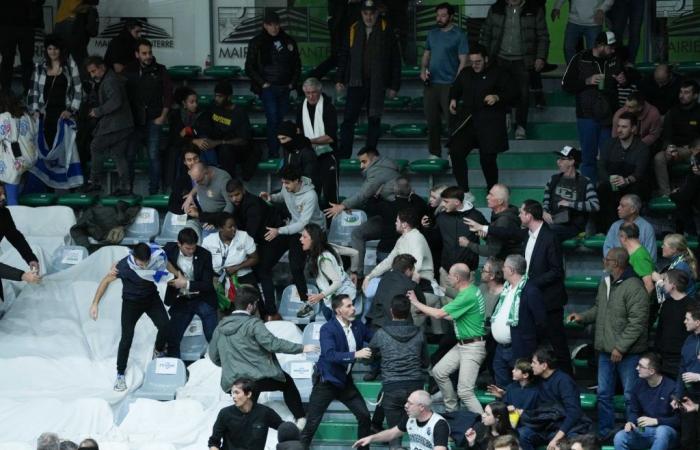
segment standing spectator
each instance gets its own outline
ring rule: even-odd
[[[568,65],[562,81],[562,87],[566,92],[576,95],[576,109],[577,125],[582,154],[582,161],[581,172],[595,184],[598,180],[596,170],[596,162],[599,150],[603,148],[611,136],[611,123],[613,114],[617,107],[617,86],[626,82],[624,75],[614,55],[616,39],[614,34],[608,31],[599,33],[596,39],[594,47],[580,52],[573,57]]]
[[[499,183],[491,187],[486,197],[487,205],[491,210],[491,225],[506,228],[511,227],[516,228],[520,226],[520,221],[518,217],[518,209],[514,206],[510,205],[510,189],[504,184]],[[508,238],[504,239],[490,235],[485,238],[485,245],[482,245],[478,239],[466,241],[466,248],[479,255],[479,256],[496,257],[503,260],[506,256],[516,253],[522,253],[522,247],[520,243],[517,239]]]
[[[184,176],[187,176],[181,164],[184,157],[183,150],[185,143],[191,143],[196,136],[196,129],[199,128],[199,122],[202,112],[199,107],[198,100],[198,94],[192,89],[186,86],[176,88],[173,94],[174,103],[178,106],[170,111],[167,121],[169,127],[168,140],[166,145],[167,151],[166,163],[164,173],[164,182],[166,186],[173,187],[173,184]],[[197,146],[198,157],[201,152]]]
[[[469,221],[468,224],[473,231],[484,231],[487,236],[491,234],[503,238],[517,238],[525,243],[524,254],[527,264],[528,280],[540,289],[547,314],[546,325],[553,351],[561,368],[568,373],[572,373],[570,358],[566,336],[563,324],[563,308],[568,299],[564,285],[565,272],[561,247],[555,235],[544,222],[542,205],[533,200],[526,200],[521,207],[519,217],[524,229],[516,228],[504,228],[493,226],[485,226]]]
[[[345,295],[338,295],[333,298],[331,306],[336,316],[321,327],[320,336],[321,355],[315,367],[314,385],[309,400],[307,422],[301,433],[301,442],[308,448],[325,412],[332,401],[337,400],[344,404],[354,415],[358,425],[358,440],[370,434],[370,415],[362,395],[357,388],[352,376],[352,368],[357,360],[370,359],[373,351],[363,346],[372,339],[372,332],[359,320],[355,320],[355,308],[351,299]]]
[[[700,137],[700,105],[698,99],[700,92],[700,85],[694,80],[685,80],[680,84],[679,104],[672,107],[665,116],[662,138],[664,151],[657,153],[654,157],[654,170],[660,194],[668,196],[671,190],[669,175],[669,165],[676,163],[688,161],[692,153],[691,146],[694,140]]]
[[[654,271],[652,274],[653,281],[658,284],[662,280],[663,276],[668,270],[675,269],[683,271],[686,275],[688,279],[685,292],[692,297],[697,292],[698,266],[698,262],[693,251],[689,248],[687,240],[682,234],[673,233],[665,235],[662,244],[662,257],[671,262],[658,272]],[[660,297],[658,302],[663,302],[664,297]]]
[[[629,412],[626,416],[626,422],[623,430],[617,432],[614,439],[615,449],[643,450],[649,448],[656,450],[666,450],[676,448],[678,441],[678,431],[680,427],[680,421],[679,414],[672,409],[669,399],[673,397],[675,386],[674,381],[662,375],[661,370],[662,360],[660,355],[656,353],[642,353],[636,368],[639,377],[631,391]]]
[[[360,8],[361,4],[359,1],[347,2],[339,2],[332,0],[327,0],[328,15],[327,22],[330,40],[330,47],[328,57],[320,63],[310,72],[309,76],[319,79],[324,78],[328,72],[337,67],[339,54],[351,24],[352,24],[360,18]]]
[[[277,135],[278,140],[284,152],[283,157],[285,166],[293,166],[300,170],[303,176],[309,178],[312,182],[318,195],[320,196],[321,186],[321,174],[318,163],[316,154],[312,147],[309,139],[304,136],[297,127],[295,123],[290,121],[285,121],[279,124]]]
[[[682,450],[692,450],[700,447],[700,416],[697,405],[700,401],[700,305],[697,303],[687,308],[684,320],[685,330],[691,334],[686,339],[681,350],[681,360],[674,394],[678,397],[672,401],[673,408],[680,409],[681,403],[685,408],[681,410],[681,437],[680,442]]]
[[[506,112],[516,95],[505,72],[489,62],[487,50],[480,44],[470,48],[468,57],[471,65],[460,72],[450,90],[450,113],[457,116],[455,120],[456,126],[447,145],[450,150],[450,159],[457,183],[465,192],[469,192],[467,157],[474,148],[479,148],[480,163],[488,189],[498,182],[497,154],[508,150],[508,138],[506,126]],[[462,102],[458,112],[457,103]]]
[[[319,172],[323,174],[322,181],[317,187],[324,200],[324,208],[332,203],[337,205],[339,185],[338,166],[336,157],[337,147],[337,113],[331,98],[322,92],[322,84],[318,78],[308,78],[304,82],[302,87],[305,97],[297,112],[296,124],[305,137],[309,139],[317,157]]]
[[[231,178],[228,173],[215,167],[210,167],[202,162],[196,162],[189,171],[189,175],[192,181],[193,188],[192,193],[185,201],[183,208],[189,216],[198,220],[201,227],[208,234],[214,231],[215,227],[213,224],[216,223],[219,213],[224,212],[230,213],[234,210],[226,191],[226,185]]]
[[[289,108],[289,93],[298,86],[301,70],[301,61],[297,42],[281,28],[280,19],[277,13],[271,10],[266,10],[263,20],[263,30],[249,42],[246,57],[245,72],[251,80],[251,91],[260,96],[262,101],[267,123],[267,142],[269,158],[277,158],[279,154],[279,144],[277,140],[277,127],[284,120]]]
[[[645,288],[650,295],[654,291],[654,284],[652,280],[652,275],[654,268],[654,264],[648,251],[641,244],[639,240],[639,229],[635,223],[624,224],[620,227],[619,238],[621,245],[627,252],[629,256],[629,264],[635,273],[643,282]]]
[[[111,195],[130,195],[131,189],[128,155],[129,140],[134,131],[134,124],[125,84],[116,72],[106,66],[105,60],[98,56],[90,56],[85,61],[86,69],[94,82],[98,83],[97,98],[97,106],[90,110],[89,117],[97,119],[90,148],[91,152],[91,166],[89,182],[83,187],[83,193],[100,192],[102,188],[101,183],[104,177],[104,163],[108,155],[115,161],[118,175],[118,189]]]
[[[108,68],[113,70],[117,73],[121,73],[129,63],[132,63],[135,57],[136,45],[138,39],[140,39],[143,32],[143,27],[140,21],[133,19],[124,20],[124,26],[118,36],[114,37],[109,43],[104,58],[104,60]]]
[[[637,135],[638,126],[636,117],[630,113],[624,113],[619,116],[617,127],[617,137],[608,141],[602,149],[597,163],[598,167],[598,193],[602,207],[600,215],[600,222],[599,229],[606,230],[614,220],[614,207],[624,195],[635,194],[642,198],[646,197],[648,193],[647,170],[649,159],[649,149]]]
[[[32,84],[30,84],[33,65],[34,45],[34,32],[36,16],[36,11],[33,0],[17,0],[5,5],[0,23],[0,57],[2,61],[0,65],[0,87],[7,95],[12,93],[11,87],[16,51],[19,50],[21,65],[23,92],[28,92]]]
[[[271,408],[257,403],[258,386],[252,379],[244,378],[237,378],[226,390],[230,389],[234,404],[224,408],[219,412],[208,441],[209,450],[235,450],[241,448],[252,450],[264,450],[269,428],[278,429],[283,422],[279,415]]]
[[[466,264],[458,263],[450,268],[448,278],[449,283],[458,293],[455,299],[440,309],[421,304],[413,293],[408,294],[412,304],[420,311],[432,318],[439,319],[444,319],[454,322],[457,343],[433,368],[433,375],[442,393],[446,411],[453,412],[458,410],[458,395],[465,408],[474,413],[481,414],[483,409],[475,394],[474,389],[480,366],[483,362],[486,355],[484,335],[484,300],[478,288],[471,283],[471,274]],[[455,371],[459,371],[456,395],[450,375]]]
[[[558,155],[557,162],[559,173],[552,176],[545,186],[543,202],[543,218],[557,237],[560,242],[572,238],[585,230],[589,217],[589,213],[598,211],[600,207],[597,194],[591,181],[577,170],[581,162],[581,152],[577,149],[570,146],[565,146],[559,151],[554,153]]]
[[[506,281],[491,318],[491,332],[497,344],[493,361],[493,370],[495,377],[495,381],[498,386],[505,386],[511,378],[511,373],[517,359],[530,357],[538,345],[538,337],[542,337],[546,320],[546,311],[542,299],[542,294],[535,284],[528,282],[525,257],[516,254],[507,256],[503,266],[504,277]]]
[[[470,231],[463,219],[469,219],[482,224],[488,223],[483,215],[474,206],[471,201],[466,200],[465,193],[460,187],[453,186],[447,188],[441,193],[443,212],[436,216],[435,220],[442,239],[442,247],[440,277],[441,284],[445,285],[448,269],[458,262],[467,264],[471,271],[475,271],[478,267],[479,255],[468,248],[468,242],[478,242],[479,238],[476,233]]]
[[[163,248],[169,263],[179,270],[186,281],[184,288],[167,287],[164,302],[169,308],[169,316],[168,357],[180,358],[180,344],[183,336],[194,316],[197,315],[201,320],[205,338],[210,342],[217,323],[217,299],[213,284],[214,272],[212,264],[212,254],[204,247],[197,245],[199,238],[195,231],[191,228],[184,228],[178,233],[177,242],[167,242]]]
[[[513,428],[510,420],[507,405],[499,401],[495,401],[488,404],[481,415],[481,420],[472,427],[466,430],[465,437],[467,442],[466,449],[487,450],[494,447],[494,442],[497,437],[502,436],[511,436],[517,439],[517,434]]]
[[[99,31],[99,13],[97,9],[100,0],[79,0],[75,2],[62,2],[58,8],[54,30],[66,43],[66,49],[68,53],[74,60],[81,72],[81,78],[85,78],[83,62],[88,55],[87,50],[90,39],[96,37]]]
[[[640,83],[640,90],[646,97],[648,102],[655,106],[659,111],[659,113],[663,116],[674,106],[678,104],[681,79],[678,75],[673,72],[671,66],[667,63],[661,63],[656,66],[654,72]]]
[[[489,257],[481,268],[481,284],[480,289],[485,300],[485,311],[486,325],[490,328],[490,324],[493,312],[503,290],[505,281],[503,267],[504,261],[493,257]]]
[[[620,40],[622,42],[626,29],[628,32],[628,44],[631,62],[635,63],[640,43],[640,36],[645,9],[647,3],[645,1],[629,0],[615,0],[607,13],[611,23],[611,29]]]
[[[545,66],[549,48],[549,35],[547,28],[544,8],[536,2],[527,2],[523,0],[499,0],[490,7],[485,21],[481,28],[481,33],[479,41],[484,46],[494,62],[510,75],[510,81],[518,87],[519,99],[516,105],[515,128],[515,139],[521,140],[528,138],[526,132],[529,104],[530,71],[540,72]]]
[[[469,47],[467,37],[461,28],[453,23],[455,11],[454,6],[448,3],[442,3],[435,6],[436,18],[436,27],[428,31],[424,50],[421,61],[421,70],[420,77],[425,86],[423,92],[423,104],[425,116],[428,127],[428,146],[431,157],[440,158],[442,150],[441,139],[443,126],[449,126],[449,94],[451,85],[463,68],[467,66],[467,58]]]
[[[617,125],[620,118],[624,113],[631,113],[636,116],[638,123],[637,133],[644,144],[651,149],[655,149],[662,132],[662,118],[657,108],[652,104],[646,101],[644,95],[640,92],[634,92],[628,96],[624,106],[617,110],[613,117],[612,128],[612,138],[618,137]]]
[[[629,414],[631,393],[636,377],[634,372],[642,352],[648,349],[648,324],[649,304],[648,295],[641,280],[635,275],[629,263],[629,258],[626,250],[622,248],[615,248],[610,250],[604,260],[604,269],[609,275],[601,279],[594,306],[583,313],[573,313],[568,316],[568,320],[583,323],[595,323],[595,349],[599,352],[598,363],[598,435],[604,439],[609,438],[614,426],[614,414],[613,399],[617,377],[623,384],[626,408]]]
[[[151,42],[146,39],[141,38],[136,41],[135,59],[127,63],[122,73],[127,81],[127,89],[135,127],[131,142],[130,155],[133,161],[141,145],[146,146],[149,164],[149,194],[153,195],[159,192],[161,179],[161,163],[160,146],[161,128],[166,123],[168,115],[173,103],[172,84],[165,66],[158,63],[153,55]],[[133,166],[130,170],[130,176],[133,177]]]
[[[271,391],[283,391],[284,402],[292,413],[299,428],[303,428],[305,414],[299,392],[290,375],[282,370],[274,354],[279,353],[295,354],[317,352],[319,347],[312,345],[304,345],[278,338],[268,330],[257,315],[256,305],[259,299],[259,292],[254,286],[243,285],[238,288],[236,297],[233,302],[233,312],[222,319],[216,328],[209,345],[209,357],[214,364],[222,368],[220,386],[225,393],[230,389],[236,379],[243,377],[252,379],[256,384],[256,397],[260,392]]]
[[[274,292],[272,285],[272,269],[286,251],[289,251],[290,271],[300,299],[304,303],[297,313],[297,317],[307,317],[313,313],[313,306],[308,303],[306,279],[304,273],[305,258],[300,240],[300,234],[306,225],[310,223],[316,223],[323,231],[327,225],[318,205],[318,198],[310,179],[302,176],[298,168],[291,166],[286,166],[279,172],[282,180],[282,192],[271,194],[263,192],[259,195],[263,200],[279,204],[283,203],[291,217],[289,221],[285,226],[277,227],[268,227],[264,237],[270,245],[265,247],[261,255],[260,273],[262,286],[269,292]]]
[[[390,98],[395,97],[400,87],[401,78],[401,57],[395,35],[386,20],[380,17],[374,0],[363,0],[361,4],[361,20],[352,24],[339,54],[336,78],[336,88],[338,93],[347,87],[344,117],[340,129],[340,147],[338,153],[339,158],[351,158],[354,139],[354,128],[363,107],[367,105],[368,127],[366,147],[376,148],[381,132],[381,117],[383,110],[385,93]]]
[[[690,163],[691,171],[687,175],[685,181],[676,189],[671,192],[670,197],[677,207],[675,213],[679,227],[678,231],[683,232],[689,236],[697,236],[697,230],[695,222],[695,215],[694,210],[700,210],[700,138],[696,138],[691,144],[691,150]]]
[[[627,194],[622,197],[617,208],[617,212],[619,219],[611,225],[607,233],[603,246],[603,256],[605,257],[612,248],[621,246],[619,239],[619,231],[622,225],[633,223],[638,226],[640,234],[640,242],[647,250],[651,256],[653,261],[656,262],[657,256],[657,247],[655,234],[653,226],[647,220],[640,216],[642,204],[641,199],[636,194]]]
[[[569,14],[566,26],[564,40],[564,46],[565,62],[568,64],[576,53],[576,49],[582,37],[585,37],[586,48],[590,49],[594,47],[597,35],[602,31],[602,26],[605,19],[605,14],[610,8],[615,0],[598,0],[594,1],[586,0],[571,0],[569,3]],[[552,22],[559,18],[561,13],[560,11],[565,0],[556,0],[551,13]]]
[[[442,250],[442,240],[436,227],[435,218],[442,210],[441,192],[448,187],[445,185],[435,185],[430,188],[428,202],[428,212],[421,219],[421,225],[422,231],[426,238],[429,244],[433,258],[434,266],[434,272],[439,274],[440,261],[439,261]]]

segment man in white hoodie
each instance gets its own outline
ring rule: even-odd
[[[305,257],[300,241],[300,233],[308,223],[315,223],[325,230],[326,226],[325,218],[319,207],[317,194],[310,179],[302,176],[300,170],[295,166],[284,166],[279,174],[282,180],[282,190],[273,194],[261,192],[260,196],[263,200],[273,203],[284,203],[290,215],[287,225],[279,228],[267,227],[267,231],[264,237],[268,245],[261,246],[260,265],[260,277],[272,277],[272,269],[287,250],[289,251],[289,262],[293,280],[300,298],[304,304],[297,313],[297,317],[306,317],[312,314],[313,310],[312,305],[307,302],[307,293],[306,280],[304,275]]]
[[[605,17],[605,13],[610,9],[615,0],[569,0],[569,15],[565,33],[564,51],[567,65],[576,53],[576,46],[582,36],[586,39],[586,48],[590,49],[595,46],[595,40],[598,33],[602,31],[602,27]],[[557,0],[551,12],[551,18],[553,22],[560,17],[560,13],[561,7],[565,0]]]

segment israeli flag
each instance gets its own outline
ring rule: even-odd
[[[57,132],[53,144],[50,149],[45,141],[44,122],[43,116],[39,121],[38,144],[39,154],[36,164],[29,170],[47,186],[56,189],[68,189],[82,186],[84,182],[76,141],[76,123],[72,120],[63,119],[59,118]]]

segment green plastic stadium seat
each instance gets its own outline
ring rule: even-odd
[[[626,408],[625,407],[625,400],[624,395],[615,395],[613,399],[613,402],[615,411],[620,412],[625,412]]]
[[[341,159],[339,165],[341,173],[357,173],[361,172],[360,161],[357,159]]]
[[[232,78],[238,75],[242,71],[241,67],[233,65],[220,65],[212,66],[208,68],[204,69],[203,73],[207,76],[215,78]]]
[[[592,249],[598,249],[598,250],[602,249],[605,241],[605,235],[599,235],[601,234],[584,238],[582,242],[584,247]]]
[[[413,65],[415,66],[403,66],[401,70],[401,74],[403,78],[417,78],[420,74],[420,66]]]
[[[167,209],[169,202],[169,194],[158,194],[154,195],[150,195],[142,199],[141,205],[145,207],[149,207],[161,210]]]
[[[395,125],[391,128],[391,135],[402,138],[410,138],[423,137],[427,136],[427,124],[423,123],[407,123],[403,124],[399,124]]]
[[[580,400],[582,409],[587,410],[592,410],[596,408],[597,402],[597,397],[595,394],[587,393],[580,393]]]
[[[676,204],[668,197],[657,197],[651,199],[649,203],[649,207],[651,211],[658,212],[673,212],[676,208]]]
[[[407,159],[396,159],[393,161],[397,164],[399,171],[399,172],[403,172],[408,166],[409,162]]]
[[[684,74],[693,73],[700,71],[700,63],[696,61],[692,61],[694,62],[684,62],[680,63],[677,67],[680,72]]]
[[[132,206],[139,205],[141,201],[141,196],[137,195],[130,195],[128,196],[124,196],[118,197],[110,196],[102,197],[99,201],[101,205],[106,206],[115,206],[119,200],[120,201],[126,202],[128,206]]]
[[[589,367],[589,363],[588,360],[582,359],[574,359],[573,358],[572,363],[575,368],[587,368]]]
[[[568,249],[575,249],[581,244],[581,240],[580,239],[575,237],[575,238],[570,239],[563,241],[562,246],[563,248]]]
[[[266,135],[266,123],[252,123],[251,126],[253,134],[256,137],[265,137]]]
[[[482,405],[485,405],[490,403],[496,400],[496,397],[486,391],[477,389],[475,392],[477,398]]]
[[[98,200],[98,196],[93,194],[73,193],[69,193],[60,195],[57,201],[57,205],[67,206],[77,208],[86,208],[91,206],[95,204]]]
[[[281,166],[282,159],[266,159],[268,160],[263,160],[258,163],[258,170],[264,173],[273,173],[278,171]]]
[[[57,198],[56,194],[52,193],[34,193],[30,194],[25,194],[20,196],[19,201],[20,205],[35,207],[46,206],[54,205],[52,204],[56,203]]]
[[[431,174],[435,174],[444,173],[448,170],[449,166],[448,160],[442,159],[424,159],[420,160],[412,161],[409,165],[410,170],[416,173]]]
[[[355,384],[359,391],[365,399],[373,400],[373,401],[377,399],[378,395],[382,388],[381,382],[377,381],[372,381],[368,382],[362,381],[356,381]]]
[[[213,104],[214,100],[214,95],[203,94],[198,96],[198,104],[201,106],[208,106]]]
[[[255,97],[251,95],[234,95],[231,99],[233,104],[237,105],[235,106],[240,106],[248,108],[249,107],[254,103]]]
[[[173,79],[182,80],[194,78],[200,74],[202,69],[200,66],[194,65],[176,65],[168,68],[168,73]]]
[[[565,286],[567,289],[586,290],[596,290],[600,281],[600,277],[586,276],[568,276],[565,280]]]
[[[411,98],[407,96],[396,96],[398,97],[389,98],[385,99],[384,107],[388,109],[402,109],[407,108],[410,104]]]

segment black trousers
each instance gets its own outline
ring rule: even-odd
[[[281,381],[271,378],[264,378],[255,381],[256,391],[256,400],[260,392],[278,391],[282,391],[285,403],[292,413],[295,419],[305,417],[305,415],[300,394],[291,376],[284,371],[285,381]]]
[[[523,60],[507,60],[499,58],[497,64],[510,74],[511,79],[518,89],[519,96],[512,106],[516,108],[515,124],[526,128],[528,116],[530,77],[530,72],[526,67]]]
[[[260,161],[261,157],[261,153],[255,144],[252,142],[247,145],[240,146],[226,145],[220,145],[216,147],[217,156],[220,168],[229,173],[231,177],[236,178],[236,169],[239,165],[241,169],[241,178],[245,181],[249,181],[254,175],[257,169],[257,165]]]
[[[277,306],[275,298],[275,291],[272,274],[272,270],[286,251],[289,250],[289,264],[293,280],[302,301],[306,301],[307,293],[306,279],[304,272],[306,258],[300,243],[300,234],[292,235],[279,235],[277,238],[258,247],[260,261],[256,268],[255,273],[261,285],[265,299],[265,309],[267,314],[273,314],[277,312]]]
[[[33,70],[34,40],[34,29],[21,27],[0,27],[0,54],[2,61],[0,64],[0,88],[6,92],[11,92],[11,86],[16,50],[19,49],[20,58],[22,70],[22,82],[25,93],[30,89],[31,78]]]
[[[369,86],[363,86],[359,87],[348,87],[343,121],[340,127],[340,145],[337,156],[341,159],[346,159],[352,157],[352,152],[354,140],[354,129],[363,107],[367,105],[368,111],[368,128],[366,142],[366,146],[376,148],[379,139],[381,134],[381,116],[369,116],[369,105],[371,94]],[[384,96],[384,93],[379,94]]]
[[[680,223],[682,231],[690,235],[697,236],[697,227],[695,223],[694,212],[694,208],[700,209],[700,175],[689,174],[686,179],[685,183],[676,191],[671,193],[670,197],[676,203],[677,207],[675,211],[676,220]]]
[[[556,359],[558,368],[573,376],[573,369],[571,363],[571,358],[567,339],[563,321],[563,309],[558,309],[547,311],[546,324],[548,332],[549,343],[552,347],[553,353]]]
[[[339,204],[338,198],[339,184],[339,174],[337,161],[335,155],[332,153],[326,153],[319,156],[317,160],[320,174],[321,174],[321,182],[317,192],[323,199],[321,206],[324,208],[330,207],[329,203]]]
[[[696,450],[700,449],[700,413],[696,412],[686,413],[681,414],[681,429],[680,438],[681,450]],[[693,400],[697,403],[700,399],[696,398]]]
[[[469,183],[467,158],[469,154],[473,149],[473,146],[459,147],[454,146],[450,148],[449,153],[453,171],[457,183],[465,192],[469,192]],[[480,162],[484,176],[487,185],[487,189],[498,183],[498,172],[497,159],[498,153],[494,152],[485,151],[481,148],[479,151]]]
[[[345,388],[340,388],[328,382],[320,381],[314,385],[309,401],[306,426],[301,433],[301,442],[308,449],[315,433],[322,420],[324,414],[332,401],[337,400],[344,404],[355,416],[358,423],[358,439],[365,437],[370,435],[370,414],[363,398],[349,375]],[[362,449],[368,449],[368,447],[359,447]]]
[[[121,314],[121,337],[118,348],[117,361],[117,373],[124,374],[126,369],[130,348],[133,342],[135,326],[141,316],[145,313],[151,319],[158,330],[155,346],[156,351],[163,351],[165,347],[167,336],[167,328],[169,321],[168,315],[160,299],[157,295],[151,298],[139,300],[123,300]]]

